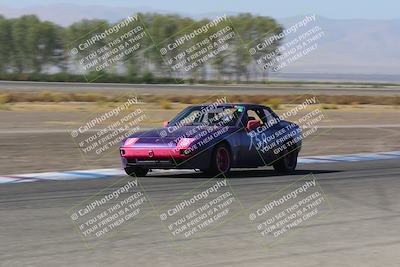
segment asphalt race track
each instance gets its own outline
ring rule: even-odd
[[[160,221],[160,207],[170,200],[179,197],[208,180],[199,174],[166,174],[138,179],[153,204],[143,209],[146,215],[141,219],[125,225],[112,237],[99,240],[93,248],[88,249],[75,229],[67,213],[69,209],[115,183],[117,179],[99,179],[68,181],[42,181],[34,183],[6,184],[0,185],[0,266],[7,266],[278,266],[400,266],[400,237],[399,233],[400,217],[400,163],[397,159],[372,161],[301,165],[295,175],[277,176],[270,168],[232,172],[227,179],[240,202],[242,210],[249,210],[257,203],[279,191],[298,179],[313,173],[331,206],[324,216],[310,219],[309,224],[299,226],[273,246],[268,246],[250,222],[248,213],[240,212],[219,227],[203,235],[174,240]]]

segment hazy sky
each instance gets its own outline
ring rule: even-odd
[[[129,7],[133,8],[146,7],[159,10],[190,14],[198,14],[214,12],[249,12],[261,15],[269,15],[275,17],[285,17],[303,14],[316,14],[332,18],[372,18],[387,19],[400,18],[400,0],[328,0],[276,0],[0,0],[0,5],[16,7],[26,7],[34,5],[42,5],[60,3],[70,3],[82,5],[91,5],[95,4],[100,5]]]

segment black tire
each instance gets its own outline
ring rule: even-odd
[[[289,148],[284,151],[282,156],[277,160],[273,163],[274,170],[279,173],[291,173],[295,171],[297,164],[298,151],[297,149]]]
[[[231,152],[228,146],[224,144],[218,144],[214,149],[212,153],[210,165],[209,169],[205,170],[202,170],[208,175],[212,175],[225,174],[229,173],[231,166],[232,159]]]
[[[127,167],[124,169],[127,175],[134,177],[142,177],[146,176],[149,171],[149,169],[141,167],[136,166],[134,167]]]

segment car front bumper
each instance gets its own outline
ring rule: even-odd
[[[200,153],[187,155],[181,150],[179,150],[174,147],[160,147],[156,148],[148,147],[121,147],[120,152],[123,168],[130,166],[136,166],[145,167],[151,169],[205,169],[209,168],[210,158],[210,151],[203,151]]]

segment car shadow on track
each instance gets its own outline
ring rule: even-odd
[[[251,170],[245,169],[247,170],[233,170],[228,173],[225,177],[230,179],[245,178],[266,177],[265,178],[269,177],[284,176],[306,175],[311,173],[314,174],[319,174],[330,173],[341,172],[337,170],[318,170],[312,169],[308,170],[296,170],[295,172],[282,174],[277,173],[273,170],[263,169],[249,169]],[[192,172],[194,173],[174,174],[155,174],[150,176],[153,178],[161,178],[165,177],[172,178],[190,178],[194,179],[199,178],[206,178],[210,179],[212,177],[200,172]],[[219,175],[214,178],[223,178],[223,175]]]

